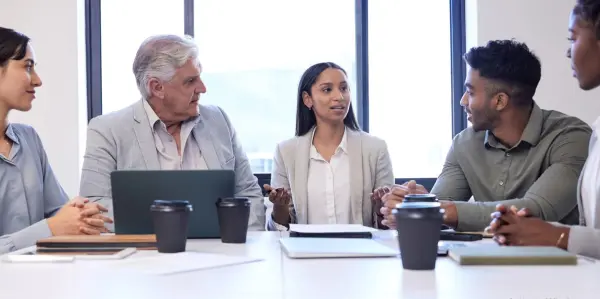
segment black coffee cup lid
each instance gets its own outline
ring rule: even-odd
[[[219,206],[226,207],[230,207],[242,205],[250,205],[250,199],[246,197],[228,197],[224,198],[219,198],[216,203]]]
[[[150,208],[153,211],[185,211],[187,210],[192,211],[192,205],[186,200],[155,200]]]
[[[153,203],[153,205],[161,207],[185,207],[191,204],[186,200],[155,200]]]
[[[431,212],[437,213],[442,211],[441,206],[439,202],[402,202],[404,203],[397,204],[395,210],[394,208],[393,213],[396,213],[404,211],[409,212],[409,211],[422,212],[426,213]]]
[[[404,201],[407,202],[433,202],[437,200],[437,199],[436,195],[432,194],[408,194],[404,197]]]

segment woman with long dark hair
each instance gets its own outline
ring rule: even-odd
[[[28,37],[13,30],[0,27],[0,185],[0,254],[20,249],[35,244],[37,240],[55,235],[98,234],[104,230],[104,223],[113,221],[101,215],[101,211],[106,211],[102,206],[92,203],[87,203],[87,199],[77,198],[70,201],[54,175],[39,137],[33,128],[23,124],[9,123],[7,118],[10,110],[29,111],[35,98],[35,90],[43,84],[35,69],[36,61],[35,54]]]
[[[490,231],[494,232],[496,241],[504,245],[529,246],[555,246],[569,251],[573,253],[600,259],[600,145],[598,138],[600,127],[600,117],[592,124],[593,134],[590,142],[588,158],[580,176],[577,192],[580,226],[567,226],[549,223],[538,218],[530,217],[527,210],[518,211],[502,206],[498,206],[490,226]],[[570,58],[574,76],[577,80],[582,90],[591,90],[600,87],[600,0],[578,0],[571,13],[569,24],[569,38],[571,45],[567,52],[567,57]]]
[[[273,212],[267,220],[267,228],[271,230],[287,230],[290,223],[311,224],[360,224],[374,227],[378,226],[378,217],[380,197],[394,182],[394,177],[391,162],[385,141],[363,132],[356,121],[351,102],[350,88],[346,72],[337,64],[330,62],[314,64],[305,71],[300,80],[297,97],[296,137],[278,144],[275,154],[271,185],[264,186],[269,193],[269,198],[273,205]]]

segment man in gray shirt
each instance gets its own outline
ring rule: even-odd
[[[465,83],[466,91],[461,100],[472,126],[464,130],[455,137],[442,171],[430,193],[437,194],[445,210],[444,223],[458,230],[482,230],[488,225],[497,204],[529,209],[532,214],[548,221],[558,221],[569,224],[578,223],[576,192],[577,181],[588,154],[588,144],[591,134],[591,128],[579,119],[554,111],[540,109],[533,99],[534,94],[541,77],[541,63],[525,44],[509,40],[499,41],[490,41],[486,46],[473,48],[463,56],[469,67]],[[394,228],[395,224],[390,211],[397,203],[401,202],[406,194],[428,192],[423,187],[411,181],[396,187],[383,197],[384,205],[381,212],[386,216],[385,224]],[[468,202],[473,196],[474,202]]]

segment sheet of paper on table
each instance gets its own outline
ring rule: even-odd
[[[302,233],[347,233],[370,232],[377,232],[378,230],[374,228],[369,227],[358,224],[296,224],[290,224],[290,231]]]
[[[208,253],[192,252],[187,252],[168,254],[159,254],[152,256],[125,260],[110,265],[115,270],[133,271],[141,274],[154,275],[164,275],[201,270],[211,269],[248,263],[262,261],[262,259],[240,256],[234,256]]]

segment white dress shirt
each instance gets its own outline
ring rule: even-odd
[[[600,144],[597,142],[592,142],[585,168],[583,170],[581,186],[581,197],[583,205],[585,224],[589,227],[600,227],[599,219],[596,218],[597,200],[599,194],[600,180]],[[592,139],[598,138],[598,134],[600,127],[600,117],[592,125],[593,132]]]
[[[350,199],[350,164],[347,149],[347,139],[345,130],[341,143],[338,146],[334,154],[328,162],[319,154],[315,146],[311,144],[307,191],[307,202],[308,206],[307,213],[308,224],[348,224],[351,218]],[[314,139],[314,130],[313,135],[311,139]]]
[[[143,99],[143,105],[149,121],[153,135],[161,170],[203,170],[208,169],[204,158],[200,150],[194,135],[193,130],[199,120],[199,117],[193,118],[184,122],[183,123],[180,131],[181,153],[178,151],[176,143],[172,135],[168,132],[165,124],[159,118],[147,101]]]

